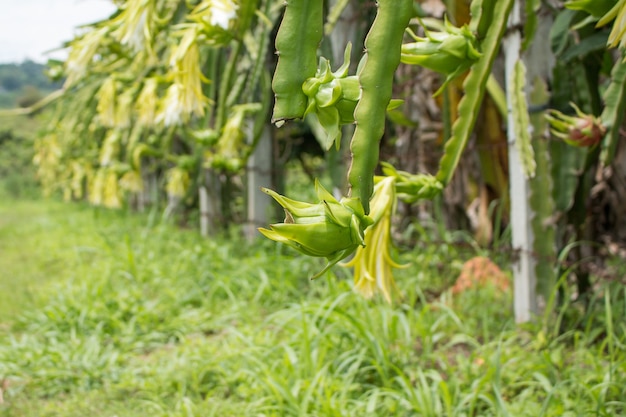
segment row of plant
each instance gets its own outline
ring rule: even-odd
[[[56,100],[51,121],[45,133],[37,140],[35,161],[45,192],[60,190],[67,199],[86,199],[93,204],[115,208],[143,193],[146,199],[154,199],[152,187],[163,187],[169,196],[180,199],[195,195],[187,193],[205,182],[200,172],[209,169],[228,174],[240,173],[259,136],[270,101],[269,76],[266,60],[270,32],[280,9],[277,1],[247,1],[237,4],[230,0],[191,2],[155,0],[124,2],[110,18],[82,28],[80,35],[68,43],[69,57],[65,62],[50,62],[51,76],[65,79],[63,94]]]
[[[182,200],[197,206],[197,187],[211,187],[211,175],[230,186],[237,183],[267,121],[271,104],[270,81],[275,99],[272,120],[278,125],[303,117],[325,149],[340,145],[345,125],[354,125],[349,144],[348,197],[336,200],[318,186],[319,204],[298,203],[272,194],[289,211],[288,221],[263,232],[268,237],[290,245],[308,255],[328,258],[327,268],[358,250],[355,279],[369,295],[377,288],[388,295],[392,285],[390,247],[390,221],[397,199],[411,203],[436,197],[451,181],[485,106],[495,106],[502,115],[488,120],[500,124],[507,112],[504,94],[493,77],[492,66],[505,39],[508,46],[511,32],[506,32],[510,11],[520,5],[514,1],[474,0],[466,12],[454,1],[447,2],[449,21],[420,20],[424,13],[413,1],[378,1],[356,68],[350,65],[351,45],[333,45],[333,49],[345,47],[344,63],[335,71],[329,59],[319,57],[320,45],[327,43],[349,2],[341,1],[326,9],[323,2],[302,0],[288,2],[284,10],[281,2],[214,0],[196,2],[134,0],[125,2],[111,18],[84,28],[84,33],[69,43],[70,58],[50,71],[66,77],[64,94],[57,101],[54,119],[46,133],[37,141],[35,158],[45,190],[61,189],[67,198],[86,198],[93,204],[120,208],[125,198],[140,205],[158,199],[156,190],[162,185],[173,203]],[[527,82],[525,66],[534,64],[521,56],[506,75],[508,100],[513,117],[509,123],[522,158],[510,162],[531,179],[530,207],[535,213],[533,227],[536,235],[547,233],[549,238],[535,241],[540,289],[547,298],[558,274],[557,254],[572,241],[589,235],[585,212],[594,185],[608,181],[606,171],[616,152],[622,118],[625,65],[609,47],[619,46],[623,35],[619,19],[624,9],[622,1],[569,1],[565,10],[550,9],[538,1],[527,1],[522,50],[510,53],[531,55],[541,15],[556,16],[551,29],[552,52],[556,58],[552,96],[546,92],[546,80]],[[378,150],[387,125],[386,114],[402,103],[391,98],[399,62],[440,72],[446,80],[435,93],[443,95],[442,111],[448,116],[442,133],[444,144],[437,173],[409,173],[385,164],[380,178]],[[483,179],[506,209],[509,205],[507,171],[501,167]],[[267,51],[273,51],[273,27],[280,21],[274,44],[278,58],[274,73]],[[480,156],[485,171],[498,165],[492,158]],[[581,270],[580,289],[589,288],[588,274]],[[575,102],[576,116],[567,116],[567,101]],[[505,145],[504,130],[498,129],[493,139]],[[544,116],[553,125],[553,140],[549,140]],[[222,216],[232,216],[233,203],[227,202]],[[225,194],[213,186],[212,198]],[[454,89],[461,89],[462,99],[455,99]],[[407,43],[405,32],[415,39]],[[484,214],[482,223],[492,221]]]

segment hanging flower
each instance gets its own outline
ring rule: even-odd
[[[138,193],[144,190],[143,180],[139,171],[133,170],[129,170],[120,178],[119,183],[120,187],[124,190],[134,193]]]
[[[386,177],[376,184],[370,205],[371,209],[370,215],[374,222],[365,232],[364,241],[365,245],[357,248],[354,258],[348,262],[340,265],[346,267],[354,267],[354,289],[363,296],[369,299],[379,290],[387,301],[391,304],[391,292],[395,287],[395,282],[393,277],[392,268],[399,268],[404,267],[393,260],[390,252],[392,247],[391,234],[391,217],[394,211],[396,198],[395,191],[395,177]]]
[[[149,45],[152,38],[152,34],[155,30],[155,7],[156,5],[154,0],[127,0],[122,6],[122,10],[116,18],[112,20],[112,26],[117,26],[117,29],[111,33],[121,44],[130,46],[136,52],[142,51]]]
[[[118,155],[120,150],[120,143],[121,135],[118,130],[110,130],[108,134],[105,138],[102,144],[100,152],[99,162],[101,166],[108,166],[118,159]]]
[[[33,162],[37,167],[37,176],[42,185],[44,195],[48,196],[53,190],[55,186],[61,159],[63,156],[63,149],[59,142],[59,135],[55,132],[51,132],[40,138],[35,141],[35,154],[33,158]]]
[[[192,11],[190,18],[195,21],[202,23],[205,28],[205,32],[209,33],[214,32],[210,29],[218,29],[226,32],[230,27],[231,21],[236,19],[238,7],[236,3],[231,0],[204,0]]]
[[[162,123],[166,126],[172,126],[181,124],[183,117],[182,118],[183,111],[180,99],[181,91],[184,87],[174,82],[167,90],[164,98],[159,102],[159,111],[156,117],[156,123]]]
[[[131,120],[131,110],[133,102],[135,99],[135,95],[137,90],[134,88],[126,88],[122,93],[118,95],[117,100],[115,111],[115,127],[122,128],[126,128],[130,126]]]
[[[200,67],[200,56],[197,42],[198,34],[196,29],[193,25],[182,31],[183,35],[177,47],[172,50],[170,60],[170,71],[169,78],[173,79],[173,83],[168,89],[165,97],[161,102],[161,109],[157,117],[157,122],[162,122],[166,126],[182,124],[192,115],[203,116],[205,112],[205,107],[209,101],[204,95],[202,88],[202,82],[209,82],[202,73]]]
[[[122,202],[119,188],[117,175],[114,170],[107,170],[106,176],[104,181],[103,194],[103,198],[102,203],[105,207],[110,208],[119,208],[122,206]]]
[[[156,78],[145,78],[142,89],[138,96],[135,107],[137,114],[137,122],[144,126],[151,126],[155,123],[157,111],[157,92],[158,82]]]
[[[236,105],[231,108],[225,124],[214,148],[205,152],[205,159],[206,165],[214,169],[222,169],[232,172],[238,172],[245,166],[246,157],[250,151],[250,145],[246,142],[245,125],[245,115],[251,113],[255,113],[261,110],[262,106],[258,103],[245,103],[247,104]]]
[[[79,80],[85,75],[86,71],[103,40],[110,30],[108,26],[104,26],[100,28],[90,30],[74,40],[70,44],[71,48],[67,59],[65,63],[65,69],[67,76],[64,86],[66,88],[72,85]]]
[[[176,80],[183,87],[181,97],[183,114],[190,115],[203,116],[205,112],[205,106],[209,101],[204,95],[202,89],[202,81],[208,82],[201,72],[200,65],[200,57],[197,43],[194,41],[189,47],[181,60],[177,64]]]
[[[190,178],[189,173],[185,170],[179,167],[173,167],[166,172],[166,191],[169,196],[180,197],[184,197],[189,187],[190,183]]]
[[[118,87],[117,82],[114,77],[108,77],[102,84],[97,94],[98,102],[96,109],[97,111],[99,120],[102,125],[108,127],[114,127],[116,124],[116,115],[117,93]]]
[[[89,178],[88,183],[88,200],[92,205],[99,206],[103,204],[103,200],[105,184],[106,178],[104,169],[99,169],[93,176]]]
[[[84,182],[86,178],[88,178],[92,168],[89,164],[83,161],[72,161],[70,165],[71,177],[70,183],[68,188],[69,192],[69,196],[65,199],[69,199],[72,197],[78,199],[82,199],[84,192]]]

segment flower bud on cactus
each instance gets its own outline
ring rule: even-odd
[[[317,180],[315,184],[317,194],[320,201],[314,204],[292,200],[264,187],[263,191],[270,195],[284,208],[286,217],[284,223],[270,225],[271,230],[260,228],[262,234],[272,240],[286,244],[306,255],[317,257],[324,257],[328,259],[328,263],[324,269],[315,275],[311,279],[319,277],[339,261],[354,252],[358,246],[364,246],[364,231],[372,222],[371,218],[365,215],[359,200],[355,198],[345,198],[338,202]]]
[[[319,66],[315,76],[307,79],[301,88],[308,98],[307,108],[305,114],[315,114],[327,134],[324,146],[327,150],[335,143],[339,147],[341,136],[340,125],[354,123],[354,118],[353,114],[360,97],[360,86],[357,76],[348,76],[348,72],[350,61],[351,44],[347,45],[345,52],[343,65],[335,72],[331,71],[330,62],[324,58],[320,59]]]
[[[427,174],[411,174],[407,172],[398,170],[392,165],[385,162],[381,162],[382,170],[385,176],[395,178],[396,190],[399,198],[408,203],[413,203],[422,199],[431,199],[442,192],[444,187],[434,176]]]
[[[552,134],[562,139],[569,145],[579,147],[589,147],[597,145],[602,139],[606,133],[606,129],[599,118],[583,113],[575,104],[571,103],[576,112],[576,117],[566,115],[556,110],[550,110],[546,117],[550,124]]]
[[[426,30],[426,38],[415,37],[416,42],[403,44],[401,51],[401,62],[407,64],[418,65],[443,74],[447,76],[444,85],[434,94],[439,94],[448,83],[466,70],[482,56],[477,47],[476,37],[466,25],[460,28],[455,27],[446,20],[441,31],[432,31]]]

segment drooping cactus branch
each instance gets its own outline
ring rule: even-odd
[[[515,0],[503,0],[495,2],[491,22],[486,32],[485,37],[481,44],[482,57],[473,65],[463,84],[465,93],[459,104],[458,112],[459,116],[452,128],[452,135],[447,141],[436,178],[445,186],[449,183],[455,171],[473,128],[479,113],[482,100],[493,63],[499,49],[507,24],[507,18]]]

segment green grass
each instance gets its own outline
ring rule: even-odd
[[[412,266],[396,275],[402,297],[391,307],[379,299],[367,302],[351,291],[349,272],[341,268],[313,283],[305,278],[318,269],[321,261],[301,257],[264,239],[249,245],[234,235],[205,240],[192,231],[180,230],[158,221],[159,217],[108,211],[47,201],[3,201],[0,207],[0,378],[7,386],[0,416],[220,416],[614,416],[626,414],[626,289],[616,284],[605,284],[587,312],[573,304],[535,324],[518,327],[513,324],[510,295],[499,294],[489,287],[438,301],[428,296],[430,290],[452,282],[465,255],[450,247],[425,243],[402,254],[403,261],[412,261]]]

